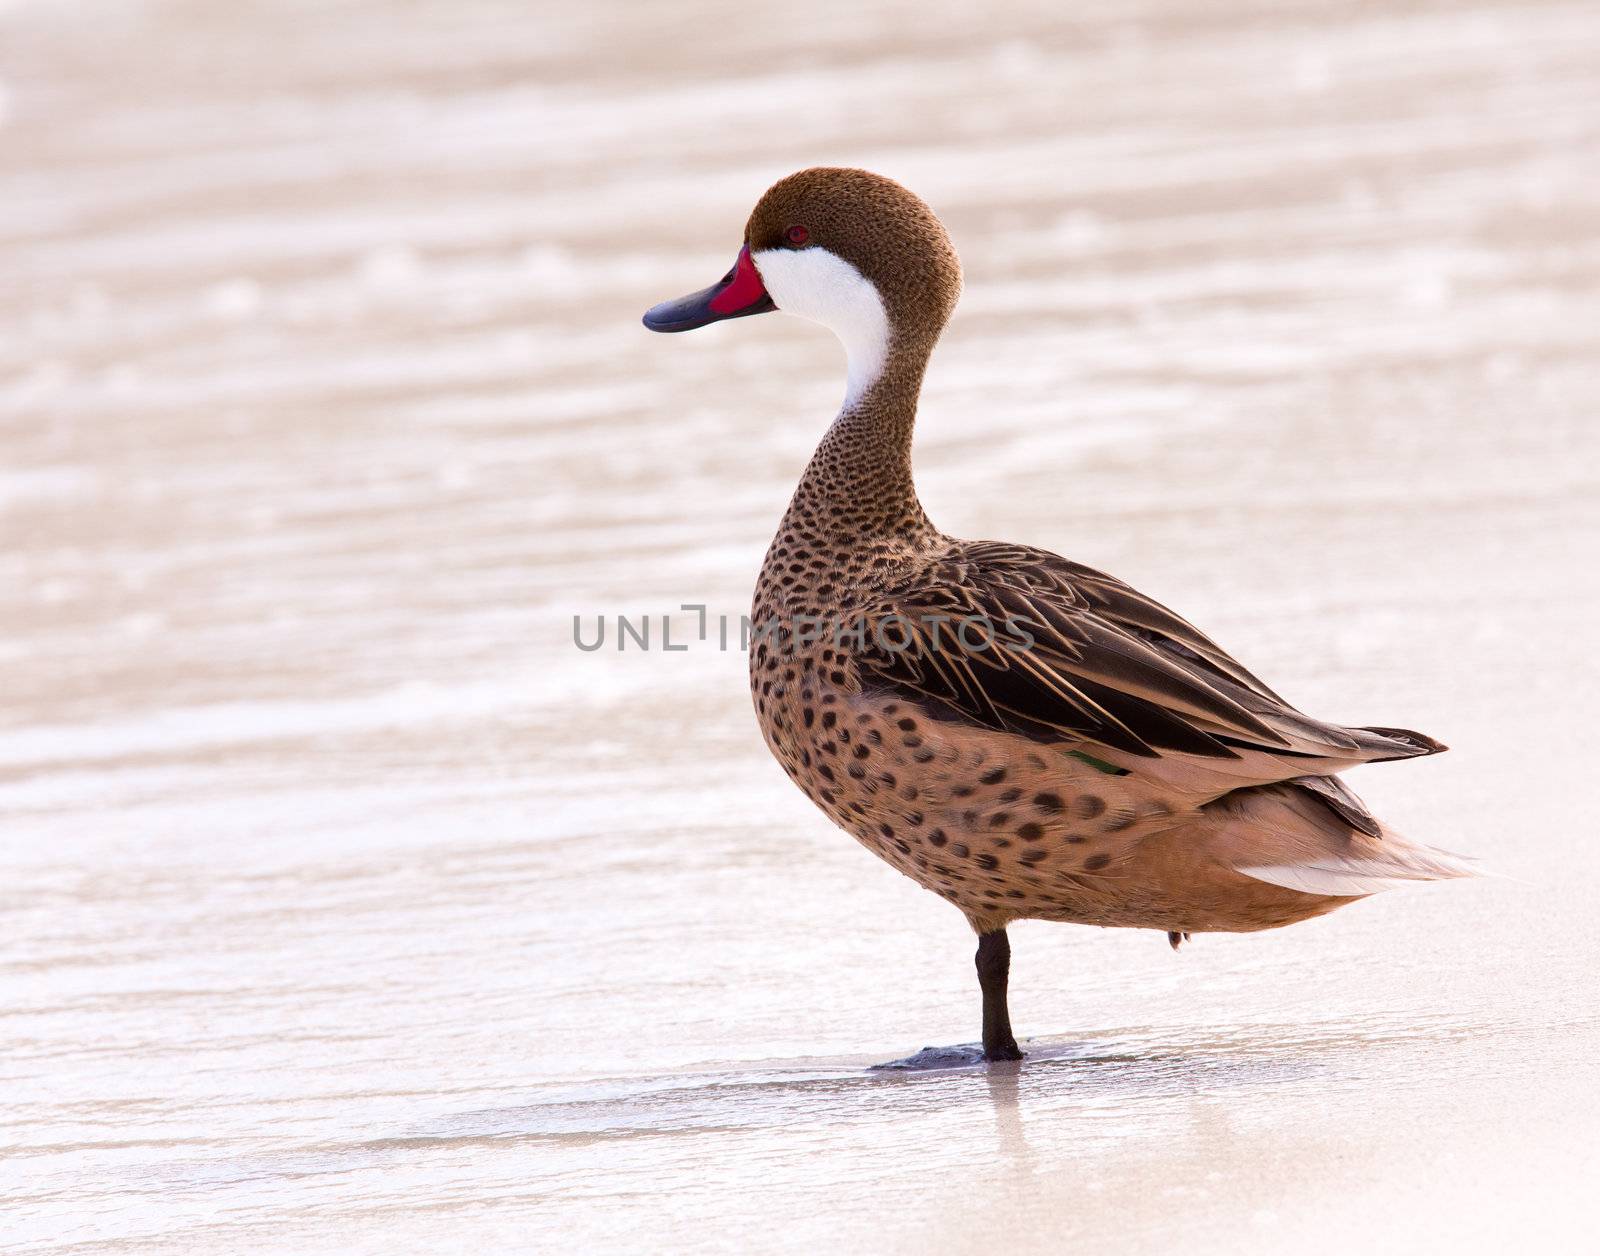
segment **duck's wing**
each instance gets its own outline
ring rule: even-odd
[[[854,653],[864,685],[888,688],[949,716],[1040,740],[1087,742],[1121,758],[1209,760],[1228,787],[1334,772],[1359,763],[1433,753],[1444,747],[1419,734],[1393,729],[1346,728],[1313,719],[1296,710],[1193,625],[1117,579],[1043,551],[996,542],[955,542],[939,557],[862,608],[868,629]]]

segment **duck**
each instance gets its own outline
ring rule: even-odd
[[[649,309],[644,326],[666,334],[775,311],[824,325],[844,344],[845,398],[803,473],[759,571],[752,602],[748,677],[764,742],[790,778],[832,822],[900,872],[960,910],[975,934],[983,1061],[1021,1060],[1009,1013],[1010,924],[1026,919],[1158,931],[1175,950],[1195,933],[1264,931],[1308,920],[1392,886],[1476,875],[1471,860],[1406,838],[1376,818],[1338,774],[1360,765],[1436,755],[1447,747],[1411,729],[1326,723],[1296,709],[1190,622],[1117,578],[1034,546],[947,536],[926,515],[912,479],[912,436],[925,369],[962,291],[962,267],[945,225],[921,198],[891,179],[862,169],[818,166],[782,178],[758,199],[732,268],[711,287]]]

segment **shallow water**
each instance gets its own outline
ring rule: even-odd
[[[440,1251],[481,1244],[714,1250],[1345,1251],[1355,1247],[1584,1250],[1600,1147],[1595,826],[1585,805],[1600,564],[1598,23],[1592,6],[1120,6],[823,6],[767,21],[741,5],[11,3],[0,6],[0,835],[7,865],[0,972],[1,1223],[8,1251]],[[1031,541],[1114,571],[1186,612],[1297,703],[1326,718],[1424,728],[1453,753],[1355,774],[1367,801],[1408,832],[1486,858],[1507,877],[1388,896],[1273,935],[1199,937],[1174,956],[1160,934],[1017,926],[1012,1010],[1031,1057],[1022,1066],[885,1073],[869,1066],[976,1034],[970,936],[959,917],[829,828],[766,757],[749,710],[742,655],[694,639],[695,613],[676,612],[677,653],[660,650],[660,617],[687,602],[737,617],[789,489],[842,391],[837,350],[821,330],[778,317],[652,338],[637,314],[724,271],[750,204],[772,178],[815,161],[867,164],[912,184],[944,214],[964,254],[968,292],[929,378],[917,453],[925,504],[950,532]],[[654,616],[653,650],[575,650],[572,617]]]

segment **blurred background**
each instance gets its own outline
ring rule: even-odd
[[[446,1251],[497,1240],[518,1249],[1109,1251],[1583,1250],[1600,1138],[1591,738],[1600,536],[1600,9],[1578,3],[865,3],[835,4],[0,0],[0,910],[0,1208],[9,1251]],[[865,1066],[977,1033],[970,933],[958,915],[859,849],[789,786],[758,738],[738,651],[659,649],[660,618],[688,602],[737,618],[792,485],[842,395],[840,351],[822,329],[783,317],[650,337],[638,314],[721,275],[765,186],[806,164],[861,164],[906,182],[943,215],[964,257],[968,290],[927,381],[916,455],[925,505],[949,533],[1027,541],[1111,571],[1181,610],[1299,705],[1327,719],[1419,727],[1455,747],[1447,757],[1359,772],[1351,784],[1407,832],[1487,859],[1511,878],[1387,896],[1279,934],[1200,937],[1174,956],[1160,935],[1027,924],[1014,929],[1013,1016],[1033,1058],[1019,1070],[883,1075]],[[657,649],[577,651],[572,620],[649,615]]]

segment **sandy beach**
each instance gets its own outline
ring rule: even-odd
[[[1183,4],[825,5],[760,20],[734,4],[8,2],[0,4],[0,751],[0,1230],[11,1253],[589,1251],[1254,1253],[1588,1251],[1600,1158],[1599,845],[1587,803],[1600,605],[1600,20],[1592,4]],[[813,163],[868,165],[920,192],[961,248],[967,291],[926,382],[916,454],[923,503],[949,533],[1031,542],[1116,574],[1186,614],[1299,707],[1327,719],[1425,729],[1451,754],[1356,772],[1349,783],[1405,833],[1482,858],[1502,877],[1393,893],[1278,933],[1200,936],[1175,955],[1160,934],[1026,923],[1013,929],[1012,1015],[1031,1057],[1020,1067],[886,1074],[868,1066],[977,1034],[970,932],[958,914],[861,850],[795,791],[759,740],[740,651],[698,638],[695,605],[737,619],[790,490],[843,392],[839,349],[821,328],[775,316],[658,338],[638,326],[645,307],[713,281],[732,261],[749,207],[774,178]],[[573,624],[649,616],[656,649],[576,649]]]

